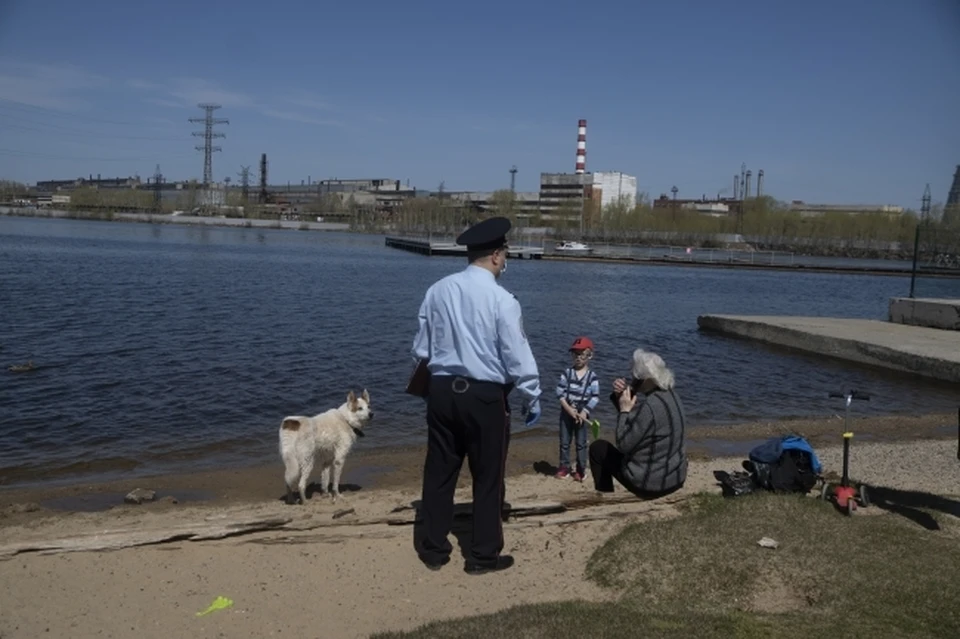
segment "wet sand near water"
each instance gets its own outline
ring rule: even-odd
[[[217,506],[280,501],[284,495],[282,463],[278,460],[259,466],[101,482],[84,482],[53,486],[0,486],[0,527],[60,516],[72,512],[121,511],[146,508],[159,512],[191,505]],[[689,457],[695,461],[731,456],[745,457],[750,449],[770,436],[794,432],[805,435],[816,449],[840,444],[844,425],[840,415],[832,418],[760,422],[737,425],[690,428],[687,435]],[[425,449],[421,446],[365,450],[361,439],[346,462],[341,489],[346,496],[379,489],[419,490]],[[855,434],[853,447],[868,442],[892,442],[908,440],[957,438],[957,414],[934,414],[921,416],[895,416],[852,418],[849,425]],[[556,434],[539,429],[513,435],[507,461],[507,476],[514,477],[527,473],[552,474],[557,463],[558,445]],[[136,487],[156,491],[157,501],[139,506],[123,504],[123,497]],[[460,481],[460,487],[469,486],[469,471],[464,463]],[[613,439],[612,428],[603,428],[601,438]],[[16,477],[5,477],[7,483],[15,481]],[[319,471],[312,480],[319,481]]]

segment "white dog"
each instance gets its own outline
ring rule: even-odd
[[[319,461],[322,471],[322,494],[327,495],[332,467],[332,490],[334,502],[340,497],[339,482],[345,459],[357,438],[364,436],[363,428],[373,416],[368,393],[365,389],[359,399],[351,390],[347,396],[347,401],[339,407],[311,417],[291,416],[284,419],[279,430],[279,449],[285,466],[286,502],[293,503],[293,491],[295,486],[299,491],[301,505],[307,501],[306,490],[309,477],[314,468],[315,462]]]

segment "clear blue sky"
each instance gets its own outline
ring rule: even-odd
[[[230,119],[220,153],[214,154],[214,178],[235,177],[241,165],[257,166],[261,151],[269,154],[271,183],[333,177],[397,177],[425,189],[490,190],[509,186],[509,166],[518,165],[517,190],[537,190],[539,173],[574,170],[577,119],[587,118],[587,170],[620,170],[637,176],[639,189],[655,197],[676,183],[681,197],[729,191],[742,163],[765,172],[765,191],[779,198],[812,202],[891,203],[918,208],[924,185],[930,182],[935,202],[944,200],[960,155],[960,8],[958,0],[812,0],[797,2],[691,0],[579,2],[564,0],[459,3],[448,0],[323,2],[179,1],[158,2],[0,0],[0,177],[30,182],[89,174],[151,176],[157,163],[170,180],[202,176],[202,160],[188,118],[202,115],[195,103],[212,100],[224,105],[217,115]]]

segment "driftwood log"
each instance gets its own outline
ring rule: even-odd
[[[226,521],[219,523],[208,522],[150,530],[113,530],[45,541],[33,541],[21,542],[0,546],[0,559],[6,559],[21,553],[32,552],[42,554],[51,554],[64,552],[116,550],[125,548],[180,541],[195,541],[219,539],[263,531],[280,529],[293,520],[289,518],[268,518],[243,521]]]

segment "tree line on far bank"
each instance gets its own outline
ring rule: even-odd
[[[642,194],[633,207],[623,203],[610,204],[601,211],[586,206],[582,218],[579,201],[565,203],[549,215],[527,209],[509,190],[494,192],[485,211],[465,209],[433,198],[411,200],[402,205],[393,228],[404,233],[454,236],[468,223],[494,215],[507,216],[519,230],[549,227],[556,238],[615,243],[680,244],[707,247],[735,244],[737,234],[752,248],[851,256],[889,256],[893,254],[912,254],[916,231],[921,222],[918,212],[910,210],[895,214],[881,211],[860,213],[826,212],[821,215],[806,216],[770,196],[748,198],[744,203],[742,214],[732,213],[713,217],[677,206],[656,207]],[[922,223],[921,241],[935,238],[940,243],[952,244],[954,252],[960,252],[960,208],[944,211],[942,204],[932,206],[930,217]]]
[[[551,237],[615,243],[677,243],[708,247],[718,244],[717,237],[739,235],[756,249],[826,252],[831,254],[912,253],[916,230],[921,221],[918,212],[909,209],[898,215],[882,211],[858,213],[829,212],[808,217],[770,196],[747,198],[742,213],[711,217],[683,207],[655,207],[643,193],[633,207],[621,202],[609,205],[602,210],[587,205],[581,218],[580,202],[567,202],[547,215],[518,201],[511,191],[503,190],[493,193],[484,211],[449,197],[412,198],[390,213],[357,204],[352,196],[325,195],[296,209],[307,222],[325,215],[351,224],[357,231],[454,236],[468,224],[493,215],[508,216],[519,230],[549,228]],[[134,211],[170,213],[174,210],[193,211],[201,206],[198,183],[191,183],[174,198],[165,198],[158,204],[150,188],[99,190],[90,186],[72,189],[69,209],[80,211]],[[960,206],[947,209],[935,203],[928,219],[922,222],[921,238],[937,238],[938,243],[960,243]],[[227,193],[226,209],[217,213],[235,217],[276,219],[277,212],[257,205],[255,192],[245,201],[235,188]],[[27,185],[0,180],[0,201],[9,202],[29,194]]]

